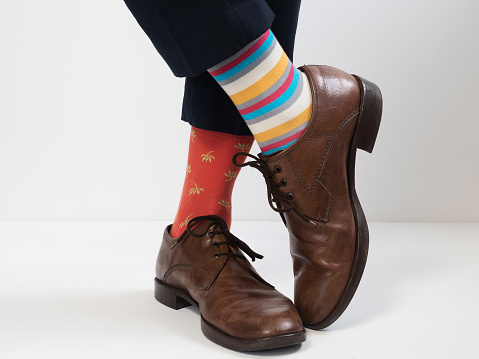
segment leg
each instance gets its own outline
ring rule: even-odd
[[[264,0],[202,0],[200,4],[197,0],[177,0],[173,1],[157,0],[125,0],[126,4],[152,42],[155,47],[176,76],[182,77],[199,75],[207,69],[235,53],[270,28],[274,18],[274,13]]]
[[[249,151],[253,142],[253,136],[239,136],[212,131],[203,130],[192,127],[189,144],[188,162],[182,194],[177,214],[170,233],[172,237],[177,238],[185,231],[188,221],[193,217],[208,215],[217,215],[224,219],[229,229],[231,222],[232,204],[231,200],[233,188],[240,169],[233,164],[232,157],[238,151]]]
[[[224,133],[221,140],[228,142],[225,134],[231,134],[243,136],[252,135],[245,122],[228,96],[208,73],[204,72],[196,77],[186,77],[182,119],[188,122],[195,128]],[[284,1],[271,0],[267,2],[276,15],[271,28],[276,32],[278,41],[284,49],[289,58],[293,59],[294,44],[300,5],[300,0]],[[172,236],[179,236],[182,232],[184,222],[188,215],[217,214],[224,218],[229,226],[231,222],[231,213],[217,206],[217,201],[210,197],[199,206],[190,200],[189,191],[193,184],[191,179],[185,181],[181,202],[171,232]],[[231,203],[231,193],[235,179],[227,183],[219,183],[214,187],[216,196],[222,193],[228,203]],[[214,172],[201,173],[203,182],[210,182],[214,176]],[[193,162],[195,157],[192,153],[197,152],[191,149],[194,144],[190,140],[190,150],[188,166]],[[229,148],[233,149],[233,145],[237,145],[236,136],[231,136]],[[242,149],[235,147],[239,151],[249,152],[249,146]],[[227,169],[231,164],[231,160],[230,163],[224,163],[224,173]],[[244,137],[243,142],[250,142]],[[214,132],[209,133],[214,137]],[[208,133],[203,131],[203,135]],[[221,166],[218,162],[217,166]]]
[[[245,351],[271,349],[298,344],[305,340],[305,333],[300,317],[291,301],[278,292],[258,275],[243,255],[247,254],[253,260],[262,257],[229,232],[228,223],[231,211],[230,200],[233,184],[239,170],[233,166],[231,159],[236,151],[248,151],[253,139],[243,123],[243,133],[249,136],[236,137],[235,125],[219,126],[222,122],[228,124],[231,112],[236,111],[231,104],[214,113],[215,119],[213,127],[209,129],[205,121],[210,118],[209,114],[199,113],[198,129],[193,127],[190,139],[189,161],[182,198],[175,223],[166,229],[157,262],[155,284],[155,297],[162,303],[175,309],[191,305],[197,305],[201,312],[203,334],[211,340],[230,349]],[[219,55],[213,52],[233,53],[246,44],[251,35],[265,27],[269,27],[268,20],[272,12],[263,0],[202,1],[201,6],[215,5],[215,9],[206,15],[214,17],[208,21],[202,18],[200,9],[196,12],[197,18],[191,18],[187,27],[182,19],[197,6],[198,1],[180,0],[176,2],[158,1],[139,1],[127,0],[128,5],[176,75],[195,75],[199,69],[204,72],[209,61]],[[214,29],[220,28],[226,18],[229,26],[222,36],[229,37],[237,42],[232,47],[228,40],[224,46],[220,45],[224,38],[216,38],[217,42],[211,42],[211,35],[217,36],[218,32],[208,35],[209,29],[199,36],[198,32],[209,25]],[[209,78],[214,90],[230,103],[216,83]],[[211,99],[213,92],[205,94],[204,87],[200,91],[205,101]],[[203,55],[210,43],[216,44],[209,54]],[[222,7],[236,10],[233,16]],[[206,42],[198,49],[193,48],[201,41]],[[143,2],[144,9],[133,6]],[[195,37],[199,39],[192,44],[189,39]],[[193,31],[185,39],[184,32]],[[197,20],[204,22],[197,28]],[[216,132],[220,129],[226,133]],[[242,27],[236,26],[239,21]]]
[[[182,0],[173,4],[169,2],[154,0],[126,0],[127,4],[160,53],[169,64],[173,71],[184,74],[189,69],[200,66],[205,53],[210,57],[219,55],[205,50],[209,44],[200,44],[206,39],[218,38],[216,30],[219,27],[227,27],[232,29],[228,35],[230,39],[226,45],[218,46],[214,49],[230,53],[237,48],[228,49],[243,38],[245,30],[249,34],[256,34],[269,24],[271,11],[276,15],[271,26],[278,34],[278,39],[287,51],[287,57],[292,58],[300,4],[300,0],[284,1],[272,0],[266,1],[231,1],[231,5],[224,2],[202,2],[201,10],[191,6],[191,1]],[[207,72],[203,73],[186,79],[182,119],[199,129],[243,136],[252,135],[230,99]],[[189,215],[217,214],[221,216],[230,224],[230,214],[221,209],[213,198],[221,194],[226,202],[231,203],[231,191],[234,181],[227,183],[218,182],[216,187],[210,186],[209,194],[201,201],[189,201],[194,198],[189,195],[189,191],[194,184],[186,178],[181,201],[171,233],[174,236],[181,234],[183,227],[180,226]],[[201,37],[189,27],[182,26],[178,30],[178,24],[189,23],[193,29],[198,29],[200,20],[202,29],[206,24],[215,24],[207,28]],[[201,172],[202,183],[214,181],[214,172]],[[190,143],[189,165],[196,167],[193,153],[198,144]],[[221,141],[229,143],[229,149],[236,145],[237,138],[233,135],[229,140],[222,134]],[[223,172],[228,172],[227,168],[232,164],[216,160],[215,166],[224,168]],[[188,65],[178,71],[178,60],[184,61],[193,57],[195,61],[187,60]],[[234,17],[220,9],[230,6],[236,9]],[[248,11],[254,11],[256,18],[244,15]],[[187,33],[186,40],[180,41],[181,33]],[[212,5],[220,8],[213,12],[209,10]],[[223,23],[219,23],[216,19],[221,13]],[[182,7],[194,9],[189,12],[182,11]],[[237,25],[238,20],[242,21],[240,30]],[[201,138],[208,134],[203,132]],[[225,146],[213,141],[221,147]],[[173,56],[175,61],[170,60]],[[254,24],[249,23],[254,20]]]
[[[197,76],[189,77],[185,78],[185,90],[183,102],[182,119],[197,128],[239,135],[252,135],[248,127],[236,108],[234,104],[213,78],[206,71]],[[291,61],[293,58],[295,37],[301,0],[267,0],[268,4],[275,15],[271,28],[277,39]]]
[[[355,190],[355,156],[357,148],[372,151],[379,127],[382,110],[382,97],[378,87],[368,81],[327,66],[308,66],[298,69],[286,62],[271,32],[263,35],[229,58],[208,70],[230,97],[258,142],[263,152],[257,160],[247,163],[262,172],[268,185],[268,198],[273,209],[279,212],[289,231],[295,278],[295,304],[306,326],[315,329],[325,328],[339,318],[350,302],[358,286],[366,263],[369,239],[367,223]]]
[[[367,225],[356,194],[354,183],[354,167],[356,148],[372,151],[381,118],[382,102],[380,90],[374,84],[336,69],[324,66],[306,66],[297,70],[289,61],[269,29],[227,58],[224,52],[223,59],[209,68],[209,72],[229,95],[264,152],[259,158],[246,164],[261,170],[268,184],[270,205],[280,213],[289,230],[295,277],[295,302],[304,322],[312,328],[321,329],[333,323],[348,305],[359,283],[367,256],[368,236]],[[215,38],[222,33],[213,31],[211,35]],[[228,51],[239,44],[233,41]],[[184,58],[189,52],[183,51]]]

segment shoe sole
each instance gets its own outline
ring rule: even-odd
[[[369,234],[367,222],[355,189],[355,166],[357,149],[361,149],[370,153],[372,153],[379,129],[381,120],[382,110],[382,97],[381,92],[377,85],[356,75],[353,75],[357,80],[361,90],[360,108],[359,117],[349,150],[347,166],[348,170],[348,181],[349,191],[356,227],[356,248],[351,273],[345,291],[337,305],[330,315],[318,323],[312,324],[304,323],[304,326],[311,329],[318,330],[328,327],[338,319],[350,303],[356,291],[364,271],[368,254],[369,242]]]
[[[257,339],[244,339],[231,336],[218,329],[208,322],[201,315],[201,329],[204,335],[213,342],[226,348],[243,352],[268,350],[282,348],[297,345],[305,341],[306,337],[305,329],[300,332],[265,338]],[[198,303],[185,292],[179,289],[170,286],[156,278],[154,282],[155,290],[155,299],[166,306],[176,310],[190,306],[194,306],[200,310]]]

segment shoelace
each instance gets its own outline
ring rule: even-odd
[[[185,239],[188,235],[199,238],[204,236],[208,233],[209,237],[213,237],[217,234],[221,234],[225,237],[226,241],[219,242],[215,242],[216,245],[227,244],[230,246],[240,249],[251,258],[254,262],[256,258],[263,259],[262,255],[255,252],[245,243],[231,233],[224,219],[215,215],[207,215],[205,216],[199,216],[191,219],[188,223],[185,231],[176,241],[171,247],[172,248]],[[200,233],[195,233],[194,228],[200,223],[206,220],[212,221],[206,230]],[[215,256],[218,257],[223,255],[239,257],[244,257],[235,253],[227,252],[222,253],[216,253]],[[220,231],[215,231],[210,228],[217,224]]]
[[[256,169],[261,172],[266,182],[268,202],[271,208],[282,215],[285,212],[293,211],[303,220],[317,227],[318,227],[318,224],[296,209],[290,199],[279,191],[279,186],[274,183],[273,176],[276,172],[269,169],[266,163],[258,157],[245,152],[238,152],[233,157],[233,162],[236,167],[244,167],[248,166]],[[252,161],[242,163],[238,163],[236,159],[240,156],[251,157]]]

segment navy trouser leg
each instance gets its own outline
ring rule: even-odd
[[[252,135],[244,120],[239,113],[233,103],[225,92],[206,71],[198,76],[186,78],[181,119],[198,128],[238,135]],[[293,60],[294,43],[301,0],[267,0],[267,2],[275,14],[275,18],[271,27],[272,31],[290,59]]]
[[[292,59],[299,9],[301,0],[124,0],[127,5],[160,54],[168,64],[175,76],[186,77],[182,119],[198,128],[240,135],[251,135],[244,121],[229,98],[206,70],[239,51],[247,44],[262,35],[270,27],[291,60]]]

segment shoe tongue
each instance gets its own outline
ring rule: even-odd
[[[241,265],[244,269],[248,270],[256,279],[262,283],[267,285],[274,289],[275,287],[269,283],[261,277],[253,266],[251,262],[244,256],[244,252],[237,248],[231,248],[232,252],[238,254],[239,254],[243,257],[239,258],[230,258],[233,260],[227,262],[231,265],[236,262]]]
[[[197,235],[202,233],[206,232],[208,228],[212,225],[212,221],[211,220],[207,220],[205,219],[196,225],[192,228],[192,232]]]

